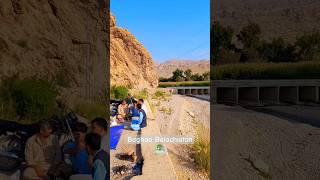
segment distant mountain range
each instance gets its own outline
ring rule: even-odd
[[[180,69],[184,70],[191,69],[193,73],[197,73],[202,74],[206,72],[210,71],[210,61],[208,60],[201,60],[197,61],[191,60],[171,60],[163,63],[159,64],[156,65],[156,70],[158,74],[159,78],[160,77],[168,78],[172,76],[172,72],[176,70],[177,68]]]

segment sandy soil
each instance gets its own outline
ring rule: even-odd
[[[120,139],[117,147],[116,150],[110,150],[110,175],[111,179],[115,180],[126,179],[130,179],[132,176],[132,172],[131,170],[135,163],[127,160],[121,160],[115,157],[120,153],[130,153],[135,152],[136,148],[136,145],[134,144],[128,144],[127,139],[129,137],[137,137],[137,132],[131,131],[133,130],[124,129],[122,135]],[[120,172],[115,172],[115,167],[119,167],[120,166],[125,166],[128,168],[122,170],[122,174],[117,174]]]
[[[200,100],[195,98],[177,95],[172,95],[170,100],[166,101],[162,101],[160,105],[158,103],[156,114],[156,120],[160,129],[161,135],[175,135],[194,136],[195,130],[198,123],[204,123],[209,129],[210,125],[210,104],[208,101]],[[190,148],[188,145],[174,144],[168,144],[167,146],[170,158],[174,166],[176,172],[179,179],[207,179],[196,167],[193,160],[190,155]],[[161,111],[162,107],[173,110],[169,113]],[[157,104],[157,101],[153,101],[152,104]]]
[[[305,123],[300,123],[310,120],[320,119],[320,108],[300,107],[267,107],[268,111],[259,112],[235,106],[235,107],[220,105],[212,105],[213,121],[213,150],[214,156],[213,163],[214,167],[213,176],[214,179],[289,179],[320,179],[320,167],[319,163],[320,157],[320,129]]]
[[[161,179],[176,180],[177,178],[174,168],[170,159],[167,154],[163,155],[155,155],[155,148],[157,143],[142,143],[140,146],[135,144],[128,144],[127,140],[129,136],[130,137],[137,137],[139,133],[133,131],[129,129],[123,131],[118,145],[116,150],[110,151],[111,173],[111,179],[115,180],[126,179],[144,180],[155,179]],[[134,152],[138,159],[143,156],[144,162],[142,171],[142,175],[138,176],[133,176],[132,178],[132,174],[131,170],[134,164],[135,163],[128,161],[124,160],[120,160],[115,156],[119,153],[125,153],[127,152]],[[147,127],[142,129],[141,133],[141,137],[160,136],[160,131],[157,124],[155,120],[148,119],[148,123]],[[115,174],[113,169],[118,166],[125,166],[128,168],[120,175],[119,173]]]

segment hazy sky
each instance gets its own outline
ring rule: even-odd
[[[192,60],[209,59],[210,53],[210,0],[111,0],[111,11],[116,17],[117,26],[127,29],[140,41],[151,54],[154,60],[159,63],[172,59],[183,59]]]

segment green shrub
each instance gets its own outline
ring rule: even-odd
[[[202,74],[197,73],[193,73],[191,69],[188,69],[184,71],[179,69],[176,69],[176,70],[172,72],[172,77],[168,78],[166,78],[160,77],[159,80],[160,83],[167,82],[181,82],[198,81],[208,81],[210,77],[210,72],[205,72]]]
[[[172,81],[176,82],[180,82],[185,80],[184,75],[184,71],[182,70],[177,68],[176,70],[172,72],[172,78],[171,76]]]
[[[308,61],[313,60],[319,60],[320,56],[320,31],[316,31],[309,34],[306,34],[302,36],[297,38],[295,45],[296,46],[301,59],[304,60]]]
[[[243,27],[239,33],[238,35],[237,33],[237,39],[242,43],[245,48],[254,48],[258,46],[260,39],[261,29],[259,25],[255,23],[250,22],[249,24]]]
[[[17,115],[15,108],[14,102],[12,100],[6,101],[2,98],[0,100],[0,118],[9,120],[14,119],[18,116]]]
[[[157,100],[161,99],[165,99],[166,95],[166,93],[164,91],[158,90],[153,94],[152,98],[155,99],[159,99]]]
[[[254,63],[234,64],[222,65],[213,67],[213,70],[211,71],[213,80],[217,80],[240,79],[316,79],[320,78],[320,62],[302,62],[300,63]]]
[[[6,114],[9,116],[19,116],[20,119],[39,120],[52,116],[56,109],[56,99],[58,92],[56,88],[49,82],[45,80],[28,79],[20,80],[14,80],[10,79],[2,83],[1,94],[2,110],[7,112]]]
[[[228,56],[237,54],[241,55],[240,61],[242,62],[253,61],[258,62],[255,56],[250,57],[246,55],[245,51],[248,49],[252,49],[255,53],[253,54],[259,53],[259,60],[261,59],[266,60],[270,62],[286,62],[309,61],[313,61],[320,60],[320,31],[316,30],[296,37],[295,42],[289,42],[285,40],[281,37],[273,37],[269,40],[262,40],[261,37],[262,31],[258,24],[250,22],[242,28],[238,34],[234,34],[234,30],[232,28],[223,26],[218,21],[211,23],[211,32],[213,36],[211,39],[211,44],[213,44],[213,47],[211,55],[211,62],[214,64],[224,64],[230,62],[238,61],[238,57],[233,58]],[[236,43],[241,43],[243,47],[239,50],[232,41],[236,39]]]
[[[234,33],[234,31],[230,26],[226,27],[222,26],[218,21],[216,21],[211,24],[210,32],[211,30],[212,37],[210,41],[213,46],[212,50],[211,61],[214,64],[216,64],[218,59],[221,58],[222,55],[224,51],[229,50],[231,49],[232,45],[232,40]]]
[[[129,89],[123,86],[112,86],[110,92],[110,98],[113,99],[125,99],[127,96],[129,92]]]
[[[192,74],[191,79],[194,81],[204,81],[204,79],[203,75],[198,74],[200,73],[194,73],[196,74]]]
[[[270,42],[262,42],[260,46],[257,49],[263,59],[267,59],[270,62],[294,62],[298,61],[298,53],[297,55],[295,46],[289,43],[285,42],[286,41],[282,38],[275,38]]]
[[[78,99],[74,104],[73,110],[78,114],[81,116],[90,120],[92,120],[97,117],[101,117],[106,118],[108,117],[107,105],[100,102],[96,102],[82,99]]]
[[[144,89],[134,94],[134,97],[138,99],[144,99],[144,100],[148,99],[148,95],[149,97],[147,89]]]

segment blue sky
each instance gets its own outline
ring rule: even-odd
[[[111,11],[116,17],[117,26],[127,29],[141,42],[150,53],[155,61],[159,63],[172,59],[196,60],[205,59],[209,59],[210,53],[210,0],[111,0]]]

